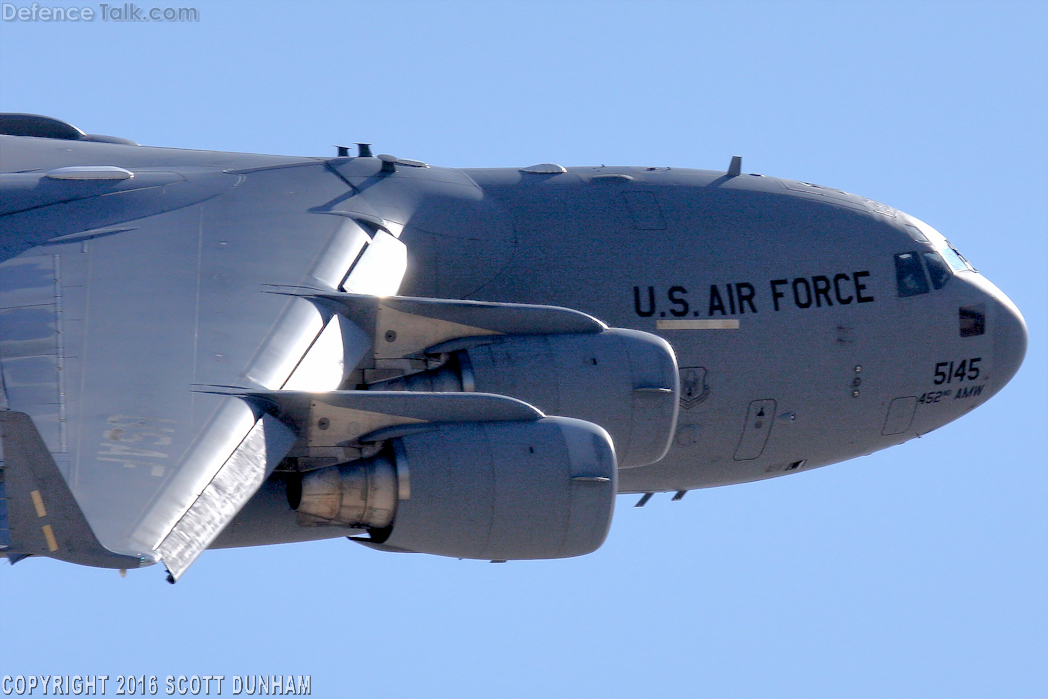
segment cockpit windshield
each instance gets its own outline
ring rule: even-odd
[[[945,245],[938,249],[939,252],[953,270],[956,272],[967,270],[975,271],[974,269],[967,261],[949,242],[944,239]]]
[[[943,235],[930,226],[916,219],[912,219],[913,224],[905,224],[908,233],[916,240],[922,240],[918,235],[922,235],[934,248],[946,263],[954,272],[971,271],[977,271]]]
[[[942,288],[951,277],[951,273],[950,268],[941,256],[937,252],[931,251],[927,251],[922,254],[933,286],[937,290]]]

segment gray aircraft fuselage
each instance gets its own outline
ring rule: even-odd
[[[331,250],[347,225],[371,226],[406,255],[406,266],[368,293],[569,308],[619,328],[648,332],[669,342],[679,370],[679,406],[668,453],[656,463],[618,468],[618,493],[678,491],[752,481],[816,468],[884,449],[929,432],[982,405],[1013,377],[1026,353],[1026,328],[1016,306],[928,225],[891,207],[837,190],[763,175],[657,167],[447,169],[385,157],[297,158],[155,148],[80,139],[0,136],[2,172],[0,298],[12,324],[28,309],[46,307],[61,324],[58,349],[43,352],[59,371],[34,381],[61,398],[56,402],[19,387],[17,352],[4,364],[7,409],[29,413],[102,546],[152,563],[163,535],[190,505],[185,497],[163,504],[179,478],[207,483],[194,461],[226,426],[249,425],[227,407],[238,399],[201,391],[201,386],[292,388],[273,366],[296,366],[309,343],[282,359],[273,359],[298,305],[280,290],[310,288],[354,291]],[[263,486],[212,542],[212,547],[288,542],[352,534],[354,527],[303,528],[288,505],[286,468],[269,465]],[[132,523],[105,519],[123,493],[168,510],[164,528],[142,515]],[[376,377],[360,365],[331,388],[354,389]],[[124,168],[130,178],[83,174],[90,167]],[[19,281],[43,264],[57,282]],[[119,445],[130,433],[140,454]],[[204,485],[185,485],[195,496]]]
[[[501,266],[465,264],[454,282],[420,276],[404,293],[431,295],[455,284],[471,298],[570,305],[615,325],[656,333],[672,343],[680,368],[691,367],[694,386],[685,386],[676,434],[670,453],[657,464],[621,472],[621,492],[680,490],[744,482],[821,466],[874,452],[932,431],[981,405],[1013,377],[1025,352],[1025,327],[1012,302],[982,275],[969,269],[955,273],[940,288],[900,298],[895,255],[931,250],[931,244],[917,241],[907,224],[929,232],[928,227],[905,214],[845,193],[755,174],[729,178],[718,172],[640,168],[582,168],[536,183],[514,171],[466,171],[510,216],[516,236],[512,257]],[[738,329],[659,329],[660,321],[737,319]],[[961,308],[984,308],[985,334],[962,336],[959,329]],[[623,197],[648,192],[658,207],[640,227]],[[749,408],[766,411],[760,445],[741,445],[756,419]],[[602,183],[601,177],[616,174],[633,177]],[[440,276],[455,265],[437,265]]]

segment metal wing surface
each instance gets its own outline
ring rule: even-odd
[[[0,217],[5,246],[31,247],[0,265],[0,350],[5,408],[30,414],[99,542],[108,550],[149,563],[161,558],[176,579],[225,526],[287,452],[296,437],[286,426],[237,397],[207,390],[219,386],[331,390],[342,381],[343,343],[324,341],[340,328],[310,300],[273,291],[280,287],[338,289],[361,252],[382,231],[365,229],[351,215],[333,215],[352,194],[350,186],[321,160],[252,159],[239,170],[226,154],[191,154],[161,149],[135,149],[136,163],[113,163],[107,144],[85,144],[92,152],[74,154],[80,162],[121,165],[143,181],[159,179],[132,204],[116,200],[127,195],[90,182],[75,199],[36,192],[23,171],[15,185],[31,194],[21,209],[13,197],[4,197],[7,214]],[[404,271],[393,264],[387,277],[372,268],[369,282],[395,290]],[[76,207],[76,230],[48,228],[70,206]],[[64,183],[46,177],[39,166],[34,175],[51,190]],[[178,186],[208,190],[178,200]],[[396,259],[398,242],[391,235],[384,247]]]

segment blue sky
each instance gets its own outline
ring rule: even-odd
[[[148,145],[307,155],[334,154],[333,144],[372,141],[377,151],[449,166],[522,166],[534,163],[669,165],[720,170],[740,154],[746,170],[829,185],[885,202],[923,219],[941,231],[1024,311],[1032,335],[1026,363],[1012,383],[985,407],[917,441],[846,463],[761,483],[692,492],[680,503],[658,495],[643,510],[621,497],[609,542],[594,555],[569,561],[492,564],[373,552],[344,541],[206,553],[177,586],[167,586],[159,568],[119,575],[40,559],[0,568],[0,674],[311,674],[314,696],[459,697],[1040,697],[1048,693],[1048,435],[1044,408],[1048,379],[1048,2],[233,2],[178,0],[201,13],[196,23],[0,23],[0,110],[51,114],[91,132],[123,136]]]

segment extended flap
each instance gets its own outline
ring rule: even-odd
[[[271,416],[264,414],[254,425],[204,489],[159,545],[158,549],[169,573],[168,581],[174,583],[220,533],[255,493],[295,441],[295,435],[287,426]]]

